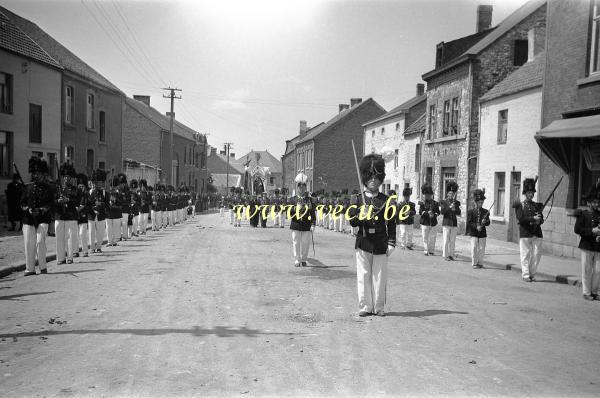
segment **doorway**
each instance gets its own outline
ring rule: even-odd
[[[521,172],[516,172],[512,171],[511,174],[510,197],[509,206],[509,212],[508,219],[509,219],[507,235],[508,241],[518,243],[519,241],[519,228],[518,221],[516,218],[516,214],[513,208],[512,209],[512,204],[520,200],[521,192]]]

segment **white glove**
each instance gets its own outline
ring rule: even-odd
[[[387,252],[387,256],[390,256],[393,252],[395,250],[395,246],[388,245]]]

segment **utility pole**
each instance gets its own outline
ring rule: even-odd
[[[171,102],[170,121],[169,148],[168,164],[167,185],[173,185],[173,175],[172,177],[173,169],[173,135],[174,113],[174,99],[180,99],[183,97],[179,96],[180,97],[175,96],[175,91],[181,92],[181,89],[168,87],[162,89],[170,91],[170,95],[164,95],[163,93],[163,98],[170,98]]]
[[[228,178],[229,176],[229,166],[230,150],[233,143],[229,142],[225,142],[227,143],[224,143],[224,149],[226,154],[227,160],[226,189],[225,195],[228,196],[229,194]]]

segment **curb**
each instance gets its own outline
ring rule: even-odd
[[[564,275],[557,275],[541,272],[536,272],[536,276],[539,276],[544,278],[549,279],[557,283],[564,284],[573,285],[571,286],[581,287],[581,281],[579,277],[570,276]],[[512,270],[516,272],[521,273],[521,267],[516,264],[504,264],[496,262],[488,261],[484,261],[484,264],[494,265],[500,267],[501,269]]]

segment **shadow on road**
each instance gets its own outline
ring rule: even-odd
[[[432,316],[440,315],[457,314],[470,314],[467,312],[456,311],[442,310],[424,310],[420,311],[396,312],[386,312],[386,316],[414,317],[418,318]]]
[[[309,257],[308,262],[312,267],[321,268],[346,268],[349,266],[329,266],[321,262],[320,260],[312,258],[310,258]]]
[[[55,293],[55,291],[51,291],[47,292],[39,292],[25,293],[12,295],[4,296],[0,296],[0,300],[14,300],[21,297],[50,294]],[[24,301],[22,300],[16,300],[19,301]]]
[[[74,274],[81,273],[90,272],[105,271],[105,269],[91,269],[87,270],[79,270],[65,271],[53,272],[49,272],[49,274],[53,275],[57,275],[68,274],[74,276],[78,276]],[[99,263],[100,261],[96,262],[94,263]]]
[[[47,330],[27,332],[0,334],[0,338],[37,337],[42,336],[65,335],[109,334],[129,334],[141,336],[157,336],[171,334],[187,334],[198,337],[212,335],[219,337],[232,337],[236,336],[255,337],[262,335],[294,335],[297,333],[287,333],[265,332],[255,329],[250,329],[245,327],[235,328],[227,326],[217,326],[213,328],[207,329],[196,326],[189,329],[178,329],[174,328],[156,329],[95,329],[85,330],[81,329],[75,330]]]

